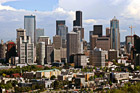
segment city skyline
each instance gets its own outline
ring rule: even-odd
[[[83,26],[85,29],[85,38],[88,42],[89,40],[89,31],[92,30],[93,25],[103,25],[103,35],[105,35],[105,29],[106,27],[110,27],[110,20],[115,16],[120,22],[120,27],[121,41],[124,41],[124,36],[129,35],[131,34],[129,27],[131,25],[137,26],[134,29],[135,33],[139,35],[140,34],[138,31],[139,27],[139,23],[138,22],[140,18],[136,16],[140,14],[138,11],[139,10],[138,6],[139,6],[138,0],[132,0],[134,1],[126,0],[128,1],[122,0],[109,0],[105,2],[107,3],[100,1],[102,0],[90,0],[86,3],[85,4],[86,0],[81,1],[77,0],[73,4],[73,0],[72,1],[62,0],[56,0],[49,2],[51,0],[44,0],[36,6],[37,2],[40,2],[37,0],[33,2],[32,1],[32,0],[29,1],[25,0],[1,0],[0,3],[0,24],[1,26],[0,31],[1,35],[0,39],[3,39],[5,43],[6,41],[11,40],[15,41],[16,37],[15,29],[20,28],[24,28],[24,15],[31,14],[35,14],[37,18],[36,20],[37,22],[37,28],[44,28],[45,32],[45,35],[49,36],[52,41],[52,38],[55,34],[55,24],[56,20],[66,20],[66,24],[69,28],[69,32],[72,31],[73,20],[75,19],[75,10],[79,10],[83,12]],[[78,1],[81,6],[76,6],[76,3],[78,3]],[[32,6],[30,6],[29,2],[32,2]],[[100,7],[96,5],[96,4],[100,4]],[[85,7],[89,9],[88,10],[84,9]],[[44,6],[43,2],[47,4]],[[27,4],[27,7],[22,5],[24,5]],[[73,5],[73,7],[69,6]],[[37,10],[36,12],[34,11]]]

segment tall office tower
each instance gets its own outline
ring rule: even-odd
[[[68,27],[64,25],[58,25],[58,35],[61,36],[62,40],[62,47],[65,48],[66,48],[66,36],[68,32]]]
[[[6,55],[5,57],[6,50],[6,47],[4,43],[3,44],[3,40],[1,40],[0,49],[0,59],[5,59]]]
[[[53,57],[54,62],[61,62],[61,50],[59,49],[54,49],[53,54],[54,54],[53,56],[54,58]]]
[[[78,34],[75,32],[69,32],[67,35],[67,59],[69,63],[73,61],[73,59],[72,55],[78,53]]]
[[[38,42],[39,48],[39,60],[38,64],[40,65],[44,65],[45,57],[45,42],[40,42],[39,44]]]
[[[47,45],[51,44],[51,41],[49,37],[47,36],[39,36],[37,41],[40,42],[45,42],[45,45]]]
[[[36,28],[36,17],[33,15],[25,15],[24,18],[24,28],[26,31],[26,35],[31,37],[31,43],[34,43],[36,46],[36,40],[35,42],[36,36],[35,38],[36,34],[35,32]]]
[[[98,37],[98,35],[92,35],[90,39],[90,50],[94,50],[94,49],[96,46],[96,41]]]
[[[62,40],[61,36],[57,35],[56,34],[53,38],[53,44],[55,49],[60,49],[62,46]]]
[[[53,58],[53,54],[54,56],[53,52],[54,48],[53,45],[46,45],[45,52],[46,61],[45,64],[50,64],[54,61]]]
[[[108,53],[107,51],[102,50],[99,48],[95,48],[95,49],[91,51],[90,56],[90,64],[94,66],[100,66],[104,67],[105,65],[105,60],[107,59]]]
[[[120,48],[120,38],[119,25],[119,20],[115,19],[117,18],[115,16],[110,22],[110,28],[111,34],[110,32],[111,36],[111,49],[119,50]]]
[[[101,48],[103,50],[110,50],[110,37],[98,37],[96,41],[96,46],[97,48]]]
[[[131,52],[131,48],[134,44],[134,36],[126,36],[125,39],[125,44],[127,53],[130,53]]]
[[[36,38],[35,36],[36,40],[35,38],[37,44],[38,37],[43,36],[44,36],[44,29],[39,28],[37,29],[36,30]]]
[[[94,25],[94,28],[93,35],[99,35],[97,36],[102,37],[102,25]]]
[[[19,57],[20,55],[20,37],[25,37],[26,35],[26,30],[21,28],[17,29],[16,28],[17,34],[17,40],[16,38],[17,46],[17,53]]]
[[[110,37],[110,28],[106,28],[106,36],[109,37]]]
[[[65,20],[57,20],[56,23],[56,35],[59,35],[58,31],[59,33],[59,29],[58,26],[61,26],[59,25],[64,26],[65,24]]]
[[[8,60],[12,57],[18,56],[17,55],[16,50],[16,45],[13,41],[9,41],[7,45],[7,51],[6,56],[6,60],[9,64],[10,61]]]
[[[80,26],[82,29],[82,11],[76,11],[76,20],[74,20],[73,25],[74,26]]]
[[[73,29],[74,32],[80,31],[81,35],[80,37],[82,41],[84,38],[84,28],[82,28],[79,26],[74,26]]]
[[[68,28],[65,24],[65,20],[57,20],[56,23],[56,35],[57,35],[61,36],[62,40],[62,47],[65,48],[66,48],[66,36],[68,32]]]
[[[20,39],[19,44],[20,42],[19,49],[19,63],[22,64],[26,64],[24,63],[30,64],[30,65],[34,63],[34,43],[31,43],[31,38],[29,36],[23,35],[25,36],[20,36]],[[24,29],[23,31],[24,35],[26,33]],[[17,32],[18,34],[18,31]]]

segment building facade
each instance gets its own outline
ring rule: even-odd
[[[94,50],[91,50],[90,55],[90,64],[94,66],[99,66],[104,67],[105,66],[105,62],[107,58],[108,54],[108,52],[100,49],[101,48],[97,49],[99,48],[95,48]]]
[[[119,20],[115,19],[117,18],[115,16],[110,22],[110,30],[111,34],[110,32],[111,36],[111,49],[119,50],[120,48],[120,38],[119,25]]]
[[[72,60],[72,58],[71,58],[73,54],[79,53],[78,52],[78,34],[75,32],[69,32],[67,35],[67,58],[68,62],[71,62]]]
[[[39,45],[39,63],[37,64],[41,65],[44,65],[45,57],[45,42],[40,42]]]
[[[36,31],[36,17],[33,15],[25,15],[24,18],[24,28],[26,31],[26,35],[31,37],[31,43],[32,43],[36,44],[35,39],[36,39],[35,35],[36,37],[35,29]]]
[[[37,40],[38,40],[38,37],[43,36],[44,36],[44,29],[39,28],[37,29],[36,29],[35,33],[36,31],[36,38],[35,36],[36,39],[35,39],[38,44]]]

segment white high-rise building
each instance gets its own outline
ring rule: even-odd
[[[45,42],[40,42],[39,44],[38,42],[39,48],[39,63],[37,64],[41,65],[44,65],[45,53]]]
[[[29,65],[34,63],[34,43],[31,43],[31,38],[30,37],[25,35],[26,33],[24,29],[20,29],[18,30],[17,31],[17,42],[19,45],[18,44],[17,48],[19,51],[18,50],[19,56],[19,63],[21,64],[25,64],[25,63],[29,64]]]

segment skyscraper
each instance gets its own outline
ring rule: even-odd
[[[16,28],[17,33],[17,37],[16,42],[17,40],[17,53],[19,57],[20,55],[20,37],[25,37],[26,35],[26,30],[21,28],[17,29]]]
[[[70,62],[74,59],[72,59],[72,55],[78,53],[78,34],[75,32],[69,32],[67,35],[67,58],[68,62]]]
[[[38,64],[40,65],[44,65],[45,55],[45,42],[40,42],[39,45],[39,60]]]
[[[74,26],[81,26],[82,29],[82,11],[76,11],[76,20],[74,20],[73,25]]]
[[[35,32],[36,28],[36,17],[33,15],[25,15],[24,18],[24,28],[26,31],[26,35],[31,37],[31,43],[37,44],[36,43],[35,38],[36,40],[35,36],[36,36]]]
[[[53,44],[55,49],[60,49],[62,46],[62,40],[61,36],[57,35],[56,34],[53,38]]]
[[[76,11],[76,20],[73,21],[73,31],[76,32],[80,30],[81,34],[81,40],[84,39],[84,28],[82,26],[82,11]]]
[[[65,24],[65,20],[57,20],[56,23],[56,35],[57,35],[61,36],[62,40],[62,47],[65,48],[66,48],[66,36],[68,32],[68,28]]]
[[[106,36],[109,37],[110,37],[110,28],[106,28]]]
[[[6,46],[5,45],[3,42],[3,40],[1,40],[0,49],[0,59],[5,59]]]
[[[59,30],[58,26],[61,25],[62,26],[63,25],[64,27],[65,23],[65,20],[57,20],[56,23],[56,35],[60,35],[58,34]]]
[[[26,64],[24,63],[30,64],[30,65],[34,63],[34,43],[31,43],[31,38],[28,36],[23,36],[25,37],[20,37],[20,57],[19,61],[20,59],[20,64]]]
[[[38,37],[43,36],[44,36],[44,29],[39,28],[37,29],[36,30],[36,38],[35,36],[36,40],[35,38],[37,44]]]
[[[119,20],[115,19],[117,18],[115,16],[110,22],[110,28],[111,34],[110,32],[111,36],[111,49],[119,50],[120,48],[120,38],[119,25]]]
[[[94,28],[93,35],[99,35],[97,36],[102,37],[102,25],[94,25]]]

